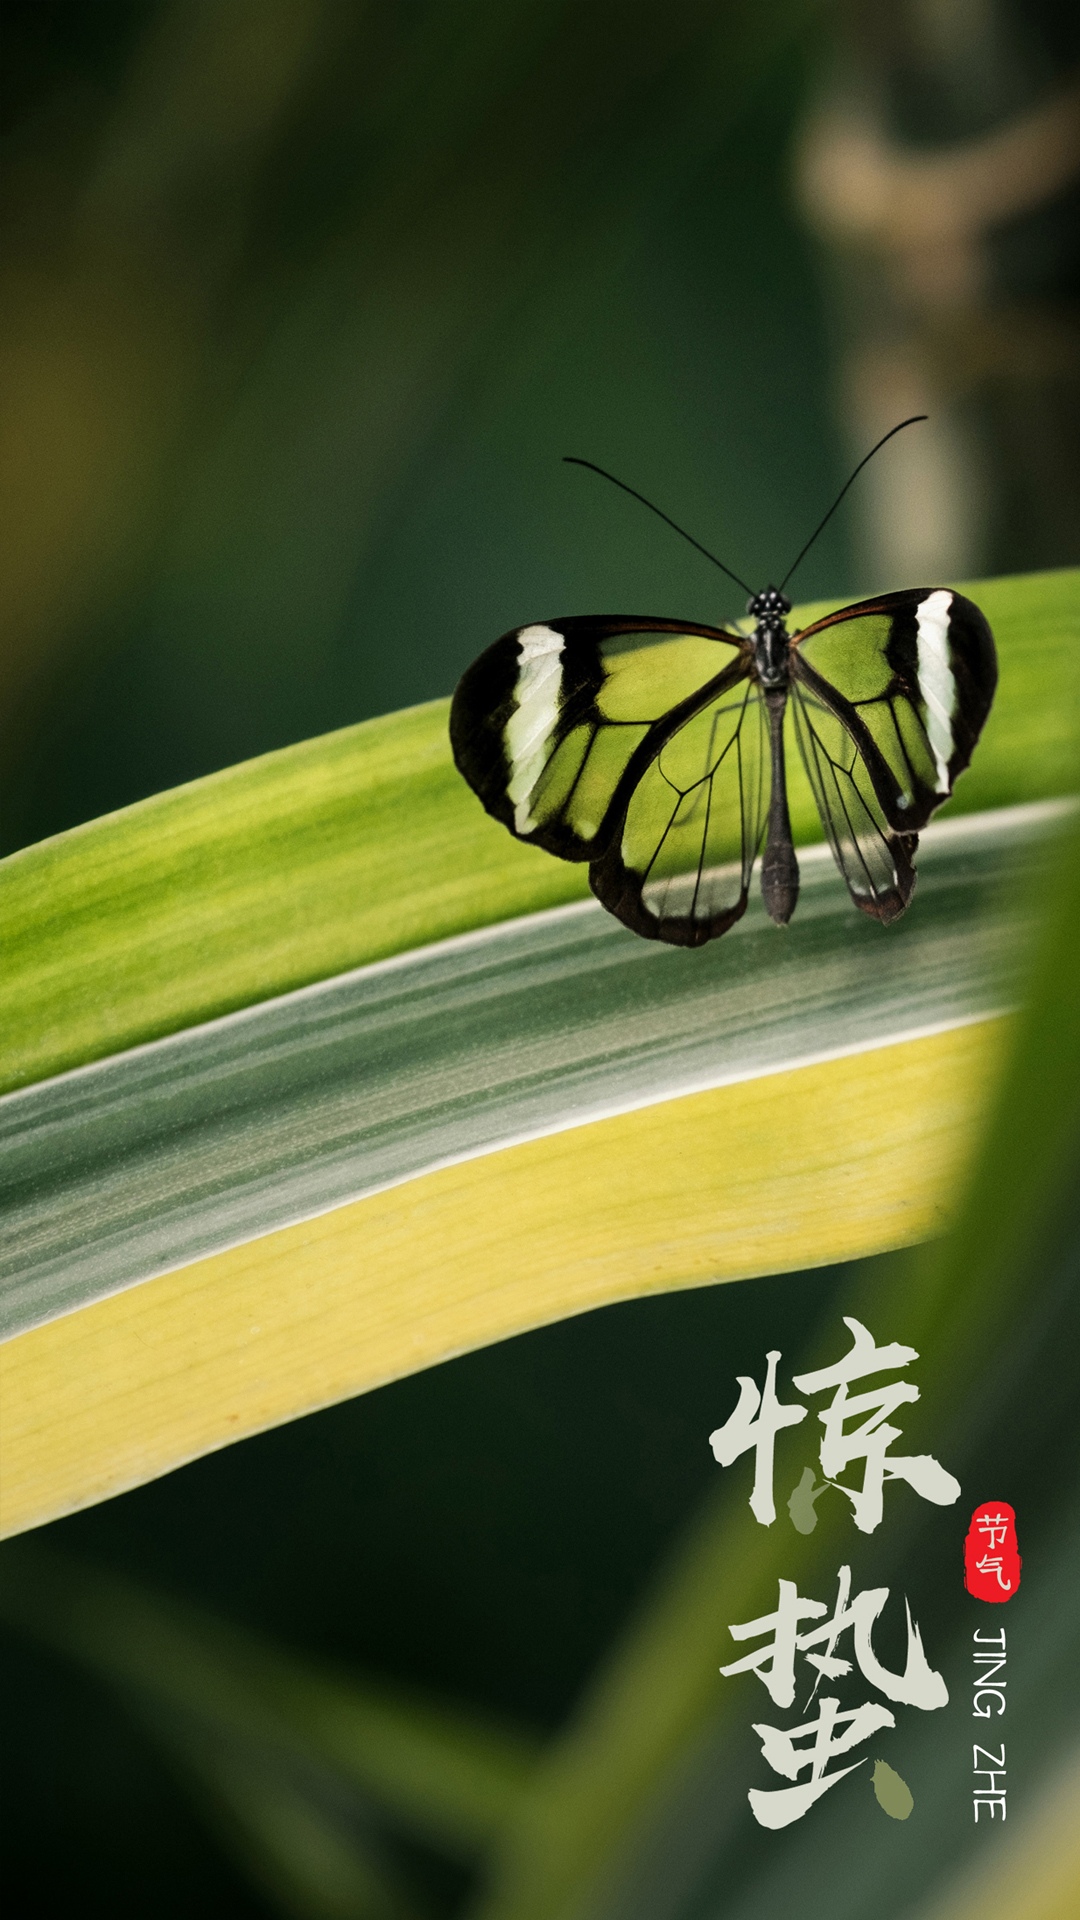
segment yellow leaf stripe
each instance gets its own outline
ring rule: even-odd
[[[1,1530],[16,1533],[140,1484],[210,1450],[458,1354],[606,1303],[650,1293],[825,1264],[916,1242],[940,1230],[1000,1053],[1003,1022],[985,1022],[727,1086],[533,1141],[433,1173],[166,1275],[15,1338],[0,1349],[3,1458]]]

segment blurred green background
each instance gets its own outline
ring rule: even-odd
[[[895,419],[926,406],[932,425],[903,437],[811,553],[797,580],[802,597],[1080,561],[1080,143],[1075,139],[1080,23],[1064,0],[897,0],[845,7],[806,0],[461,0],[12,0],[5,11],[0,427],[5,447],[0,592],[4,852],[247,756],[450,690],[466,661],[512,623],[570,612],[634,610],[715,620],[743,611],[723,578],[613,489],[558,462],[569,451],[613,467],[756,583],[781,575],[855,459]],[[51,1545],[305,1650],[496,1713],[541,1735],[559,1728],[716,1478],[703,1439],[782,1321],[785,1351],[834,1352],[840,1299],[877,1279],[827,1272],[619,1307],[466,1359],[249,1443],[46,1531]],[[100,1676],[15,1632],[6,1643],[5,1876],[10,1911],[28,1915],[361,1912],[269,1890],[207,1798],[205,1779]],[[1001,1423],[975,1435],[977,1471],[1052,1535],[1070,1473],[1065,1412],[1031,1427],[1055,1343],[1071,1342],[1076,1233],[1062,1228],[1034,1329],[1012,1373],[995,1361]],[[682,1914],[781,1914],[802,1871],[831,1912],[825,1868],[730,1850],[698,1820],[693,1782],[682,1842],[663,1858],[697,1862]],[[386,1913],[454,1914],[474,1897],[472,1867],[412,1841],[397,1860],[411,1893]],[[963,1603],[907,1581],[927,1634],[961,1635]],[[845,1913],[894,1912],[933,1884],[898,1871],[891,1895],[852,1892]],[[371,1809],[324,1781],[312,1795],[348,1833],[368,1831]],[[1035,1688],[1030,1750],[1063,1737]],[[952,1549],[931,1527],[928,1567]]]
[[[0,386],[5,461],[0,597],[5,850],[257,752],[450,690],[468,658],[510,624],[572,610],[664,611],[715,619],[740,610],[725,579],[601,482],[558,464],[571,451],[610,466],[666,506],[753,583],[783,573],[855,457],[906,412],[933,414],[870,473],[850,514],[830,527],[798,576],[802,596],[1080,559],[1077,155],[1038,115],[1074,90],[1080,33],[1066,0],[931,0],[842,8],[814,0],[577,0],[227,0],[14,0],[5,11],[4,291]],[[988,142],[987,179],[942,228],[952,175],[924,171],[959,138]],[[1020,126],[1028,205],[997,178],[994,137]]]
[[[181,0],[181,4],[17,7],[7,21],[9,87],[20,78],[8,172],[15,227],[8,382],[15,524],[4,591],[10,642],[8,847],[268,748],[449,691],[472,655],[525,615],[625,606],[722,616],[731,601],[727,582],[597,481],[558,464],[569,451],[615,466],[731,553],[735,570],[758,577],[789,564],[840,472],[823,313],[810,246],[790,206],[788,144],[807,63],[807,4],[549,5],[537,0],[366,7],[339,0]],[[806,567],[806,591],[842,580],[847,561],[837,533]]]

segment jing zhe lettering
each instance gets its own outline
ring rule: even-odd
[[[800,1595],[796,1581],[780,1578],[775,1610],[728,1628],[733,1640],[761,1643],[719,1669],[726,1680],[753,1673],[778,1709],[794,1709],[803,1668],[812,1669],[812,1683],[793,1727],[752,1722],[767,1766],[789,1784],[748,1790],[748,1799],[755,1821],[777,1830],[802,1818],[816,1801],[872,1756],[834,1765],[880,1732],[897,1726],[890,1703],[928,1713],[944,1708],[949,1698],[944,1678],[929,1662],[905,1596],[906,1654],[902,1672],[885,1667],[874,1648],[874,1629],[889,1600],[889,1587],[864,1588],[852,1597],[850,1566],[840,1566],[832,1612],[823,1601]],[[821,1487],[809,1467],[788,1504],[794,1524],[804,1533],[813,1527],[813,1500],[828,1487],[847,1498],[856,1528],[869,1535],[882,1523],[885,1484],[902,1479],[921,1497],[943,1507],[959,1499],[960,1483],[930,1455],[893,1452],[903,1434],[890,1420],[900,1407],[918,1400],[920,1391],[910,1380],[896,1379],[851,1392],[872,1376],[903,1373],[919,1356],[915,1349],[896,1343],[880,1346],[861,1321],[844,1316],[852,1344],[836,1363],[792,1377],[795,1389],[806,1396],[832,1395],[816,1415],[822,1431],[817,1456]],[[748,1376],[738,1376],[739,1400],[726,1421],[709,1436],[713,1455],[726,1469],[747,1452],[755,1456],[750,1508],[758,1524],[771,1527],[776,1518],[774,1483],[776,1435],[805,1421],[808,1405],[780,1398],[777,1389],[778,1350],[768,1352],[762,1384]],[[878,1760],[873,1781],[878,1801],[894,1818],[906,1818],[913,1802],[909,1790],[892,1769]],[[823,1682],[834,1684],[855,1671],[872,1695],[846,1707],[832,1690],[817,1696]],[[879,1792],[879,1774],[893,1783],[891,1792]]]

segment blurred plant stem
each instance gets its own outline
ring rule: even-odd
[[[837,10],[829,67],[800,134],[796,174],[803,207],[824,241],[841,349],[840,395],[853,447],[870,443],[896,419],[919,410],[931,416],[927,427],[871,472],[859,503],[861,579],[874,586],[969,571],[1032,568],[1080,559],[1080,310],[1080,36],[1075,9],[1054,0],[994,0],[975,6],[856,0]]]
[[[425,1838],[472,1856],[500,1831],[529,1780],[536,1755],[530,1740],[460,1711],[438,1707],[407,1692],[326,1672],[184,1606],[166,1602],[117,1577],[75,1565],[32,1540],[3,1555],[2,1610],[7,1621],[64,1649],[137,1698],[252,1750],[334,1769],[365,1795],[378,1799]]]
[[[230,1848],[288,1913],[404,1917],[416,1911],[400,1869],[383,1845],[387,1828],[461,1862],[476,1862],[512,1816],[534,1770],[537,1748],[527,1737],[462,1710],[441,1706],[402,1690],[317,1668],[248,1634],[27,1540],[0,1557],[0,1615],[7,1625],[78,1661],[116,1689],[181,1771]]]

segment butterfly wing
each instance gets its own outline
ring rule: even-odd
[[[757,681],[731,669],[725,686],[720,686],[656,746],[623,793],[609,827],[606,847],[590,868],[590,885],[601,902],[634,932],[675,945],[695,947],[724,933],[745,912],[752,868],[762,837],[768,802],[769,744],[764,706]]]
[[[489,811],[518,837],[569,860],[594,860],[606,847],[638,777],[681,723],[724,686],[749,672],[747,643],[720,630],[639,616],[570,618],[513,630],[491,646],[470,666],[454,691],[449,731],[456,765]]]
[[[917,833],[895,833],[886,817],[869,774],[864,741],[858,741],[834,708],[810,693],[802,680],[792,676],[791,694],[798,744],[831,849],[856,906],[886,925],[901,915],[910,900],[916,877],[913,859],[918,843]]]
[[[834,715],[862,764],[849,776],[864,794],[868,783],[888,828],[904,837],[918,831],[951,793],[957,777],[968,765],[992,701],[998,674],[991,630],[979,608],[960,594],[944,589],[905,590],[840,609],[794,637],[791,653],[792,680],[811,699]],[[825,728],[826,760],[833,759],[837,779],[847,751]],[[813,728],[805,708],[802,740]]]

